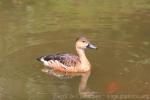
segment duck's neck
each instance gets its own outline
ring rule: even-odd
[[[81,63],[83,66],[88,66],[86,67],[90,66],[90,64],[85,54],[85,51],[82,49],[80,49],[76,48],[78,55],[80,59]]]

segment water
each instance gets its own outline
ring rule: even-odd
[[[147,0],[95,0],[44,0],[40,1],[34,0],[0,0],[0,51],[1,55],[0,60],[0,100],[55,100],[59,99],[66,100],[75,100],[84,98],[87,99],[100,99],[107,100],[111,99],[142,100],[150,100],[150,80],[149,75],[150,69],[149,64],[150,66],[150,32],[150,2]],[[60,52],[68,52],[75,53],[74,44],[76,37],[81,36],[82,34],[91,40],[91,42],[97,45],[99,49],[95,51],[91,50],[86,51],[88,57],[93,66],[92,69],[91,74],[85,74],[85,80],[82,76],[77,76],[67,79],[61,79],[55,76],[46,74],[40,70],[44,67],[34,59],[37,57],[47,54],[54,54]],[[88,90],[82,91],[82,86]]]

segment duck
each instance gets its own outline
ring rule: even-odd
[[[63,72],[86,72],[91,70],[91,64],[87,58],[85,51],[87,48],[96,49],[98,48],[90,42],[86,37],[82,36],[76,39],[75,48],[77,52],[76,56],[75,54],[63,53],[52,54],[44,56],[41,56],[36,59],[41,62],[42,62],[45,67],[48,68],[58,71]]]

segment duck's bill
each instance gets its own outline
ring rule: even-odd
[[[88,44],[87,47],[87,48],[96,49],[98,48],[96,46],[92,44]]]

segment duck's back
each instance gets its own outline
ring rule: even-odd
[[[37,58],[38,60],[43,62],[44,63],[48,63],[46,64],[50,67],[56,67],[53,65],[59,65],[59,66],[64,68],[71,67],[75,67],[79,62],[80,64],[80,60],[78,56],[72,54],[62,53],[60,54],[50,55],[44,56]]]

